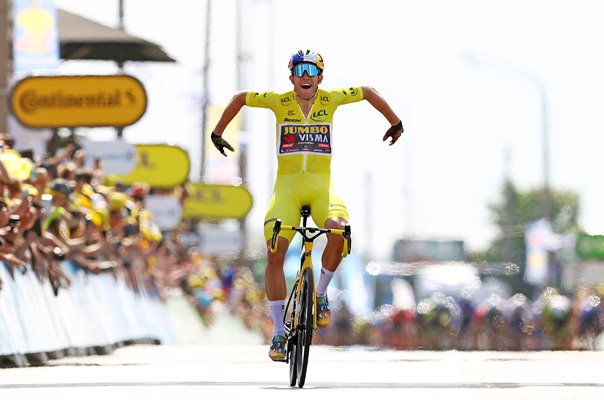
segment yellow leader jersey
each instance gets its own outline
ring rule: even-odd
[[[363,92],[361,87],[353,87],[345,89],[318,90],[316,99],[308,115],[304,115],[295,99],[295,94],[293,90],[285,93],[267,92],[248,92],[246,99],[246,106],[268,108],[272,110],[276,118],[276,147],[278,162],[278,175],[305,173],[322,173],[329,174],[332,151],[333,125],[333,116],[338,106],[363,100]]]

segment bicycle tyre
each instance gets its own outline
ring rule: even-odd
[[[296,283],[293,286],[285,307],[284,320],[284,324],[287,340],[287,356],[286,360],[289,365],[289,372],[290,386],[295,386],[297,381],[296,344],[297,336],[294,327],[296,319],[297,311],[295,308],[296,298],[296,287],[298,282],[296,279]]]
[[[297,381],[297,344],[296,346],[297,336],[294,331],[293,336],[288,337],[287,350],[287,354],[289,366],[289,372],[290,386],[295,386]]]
[[[298,387],[303,388],[305,381],[311,344],[312,340],[314,324],[314,277],[311,269],[306,269],[303,274],[302,288],[300,305],[301,305],[298,316],[297,342],[296,349]]]

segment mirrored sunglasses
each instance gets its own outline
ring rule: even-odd
[[[310,64],[305,63],[301,64],[297,64],[292,70],[292,73],[294,76],[301,77],[306,73],[309,77],[315,76],[319,74],[320,72],[317,66],[313,64]]]

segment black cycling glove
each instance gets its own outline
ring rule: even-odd
[[[389,145],[393,145],[401,136],[403,132],[403,130],[402,121],[399,121],[399,123],[390,127],[383,137],[383,141],[385,141],[389,138],[391,138]]]
[[[222,155],[227,156],[224,150],[224,148],[226,148],[233,152],[234,150],[233,148],[226,140],[212,132],[211,135],[211,139],[216,148],[219,150]]]

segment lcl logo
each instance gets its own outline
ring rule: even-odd
[[[315,120],[316,121],[323,121],[327,118],[328,114],[326,110],[324,109],[313,113],[311,117],[311,119]]]

